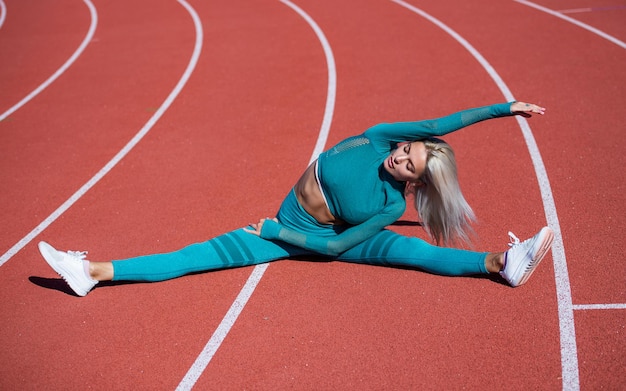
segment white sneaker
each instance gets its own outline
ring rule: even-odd
[[[521,243],[520,241],[513,233],[509,232],[509,236],[512,241],[508,245],[512,247],[505,253],[505,265],[500,274],[511,286],[516,287],[525,283],[534,271],[550,248],[554,237],[553,231],[548,227],[544,227],[533,237]]]
[[[77,295],[84,296],[99,282],[94,280],[86,273],[83,265],[87,252],[67,251],[69,252],[58,251],[49,244],[42,241],[38,245],[40,252],[48,264],[64,279]]]

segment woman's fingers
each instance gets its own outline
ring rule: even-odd
[[[534,113],[542,115],[545,114],[545,108],[535,104],[522,102],[514,102],[511,107],[511,111],[516,114],[520,114],[523,116],[527,117]]]
[[[263,218],[259,220],[259,223],[254,224],[250,224],[250,225],[253,229],[244,228],[244,231],[250,233],[260,236],[261,231],[263,225],[266,220],[272,220],[276,222],[278,222],[278,218],[269,219],[271,218]]]

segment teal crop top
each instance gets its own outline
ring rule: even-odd
[[[326,197],[330,211],[333,215],[349,224],[349,228],[333,237],[321,237],[297,232],[271,220],[266,220],[262,228],[261,237],[267,239],[277,239],[299,247],[327,255],[335,256],[351,248],[374,235],[387,226],[398,220],[405,211],[406,205],[404,194],[405,183],[398,182],[384,169],[383,162],[396,147],[399,142],[419,140],[444,135],[483,120],[512,115],[510,110],[511,102],[465,110],[442,118],[413,122],[385,123],[376,125],[366,130],[363,134],[346,139],[318,156],[318,174],[323,193]]]

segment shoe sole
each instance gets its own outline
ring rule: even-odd
[[[520,280],[516,286],[523,285],[531,276],[543,259],[551,247],[554,237],[554,233],[551,228],[545,227],[539,232],[540,238],[539,236],[540,243],[538,248],[533,257],[528,269],[522,276]]]
[[[47,243],[43,242],[39,242],[38,246],[40,253],[49,266],[64,280],[77,295],[83,297],[89,292],[86,292],[82,289],[78,287],[71,281],[63,275],[63,271],[57,267],[57,263],[53,255],[52,256],[53,252],[58,252],[56,249]]]

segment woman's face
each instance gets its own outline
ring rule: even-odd
[[[420,141],[398,144],[398,148],[392,151],[388,158],[383,162],[383,166],[390,175],[399,182],[410,182],[419,183],[421,177],[425,171],[427,158],[427,151],[424,143]]]

